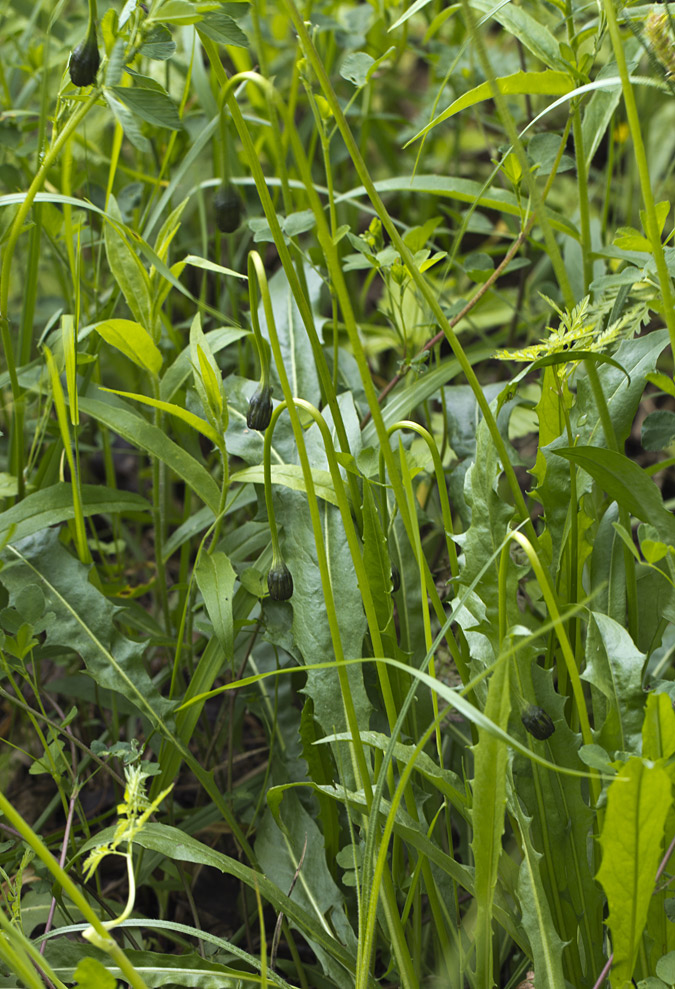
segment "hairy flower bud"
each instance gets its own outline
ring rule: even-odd
[[[98,48],[96,29],[92,21],[86,38],[71,53],[69,64],[69,71],[72,82],[75,86],[82,87],[90,86],[95,82],[100,63],[100,54]]]
[[[267,576],[268,589],[271,599],[278,601],[284,601],[290,599],[293,593],[293,581],[291,573],[285,563],[282,561],[274,563]]]
[[[213,203],[214,214],[217,227],[223,233],[229,234],[237,230],[241,222],[242,214],[242,200],[236,189],[229,183],[224,182],[214,196]]]
[[[528,732],[534,737],[539,740],[544,740],[550,737],[555,731],[555,727],[552,720],[546,711],[541,707],[534,705],[529,705],[522,715],[522,722]]]
[[[247,427],[262,432],[267,428],[270,422],[272,414],[272,405],[269,387],[265,388],[263,387],[256,391],[250,400],[247,415]]]

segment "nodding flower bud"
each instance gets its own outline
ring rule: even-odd
[[[223,233],[229,234],[237,230],[241,222],[242,212],[242,200],[236,189],[229,183],[224,181],[214,196],[213,203],[214,214],[217,227]]]
[[[272,410],[271,391],[269,387],[261,387],[254,394],[250,400],[247,415],[247,428],[263,432],[269,425],[272,414]]]
[[[292,597],[293,591],[293,581],[292,576],[286,564],[282,561],[274,561],[272,567],[269,571],[267,577],[268,588],[270,596],[273,600],[280,601],[288,600]]]
[[[391,566],[391,582],[392,586],[391,593],[395,593],[399,590],[401,583],[400,571],[398,569],[393,563]]]
[[[69,64],[69,71],[72,83],[78,87],[90,86],[95,82],[100,63],[100,57],[95,24],[92,20],[85,40],[72,51]]]
[[[543,708],[535,705],[529,705],[524,712],[521,717],[523,724],[528,732],[534,737],[539,740],[544,740],[550,737],[555,731],[555,727],[551,718]]]

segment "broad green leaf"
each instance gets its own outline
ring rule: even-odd
[[[69,483],[60,482],[28,495],[20,502],[0,514],[0,543],[7,538],[18,541],[49,527],[74,518],[72,487]],[[85,517],[95,515],[149,512],[151,507],[148,501],[140,495],[103,486],[104,485],[81,485],[82,511]]]
[[[596,730],[593,739],[610,753],[616,750],[639,753],[645,699],[645,694],[642,688],[642,672],[646,656],[638,650],[625,629],[610,617],[598,612],[591,612],[586,648],[586,667],[581,677],[590,683],[602,696],[593,695],[593,707]]]
[[[512,798],[527,817],[528,840],[534,850],[544,856],[538,863],[536,852],[527,868],[539,876],[552,916],[550,935],[566,942],[561,951],[566,970],[580,982],[582,970],[600,971],[604,963],[603,944],[603,916],[604,900],[585,853],[595,818],[575,778],[522,760],[519,754],[513,761],[513,781],[517,791]],[[533,663],[531,648],[516,657],[523,680],[531,674],[535,702],[544,708],[554,721],[555,731],[546,742],[546,750],[551,760],[561,767],[579,768],[579,750],[581,736],[568,727],[565,717],[565,701],[554,687],[552,673]],[[599,745],[585,746],[584,763],[601,771],[604,775],[613,774],[609,756]],[[547,908],[532,900],[532,910],[538,916]],[[537,925],[536,917],[531,913],[527,922]],[[521,873],[523,883],[530,881],[525,874]],[[585,958],[585,970],[580,959]],[[527,904],[522,905],[525,914]]]
[[[463,542],[463,563],[460,573],[461,586],[468,587],[479,573],[484,564],[500,547],[509,529],[514,513],[513,506],[500,497],[498,483],[502,467],[485,420],[481,418],[476,434],[476,457],[466,475],[464,490],[466,502],[471,512],[471,521]],[[480,580],[474,590],[487,609],[487,623],[496,633],[499,607],[499,591],[497,581],[497,562]],[[511,603],[510,613],[514,624],[519,619],[515,603],[517,579],[514,567],[509,569],[507,596]]]
[[[464,527],[468,527],[470,519],[470,511],[465,500],[465,482],[466,474],[476,457],[476,433],[482,416],[471,386],[459,384],[450,386],[444,390],[444,403],[449,444],[458,460],[450,473],[448,481],[448,493],[452,504],[459,513]],[[486,399],[489,403],[500,394],[502,386],[495,383],[486,385],[482,391]]]
[[[624,251],[651,253],[652,247],[651,242],[633,227],[624,226],[618,228],[614,237],[613,242],[614,246]]]
[[[162,366],[162,357],[161,353],[149,334],[139,323],[125,319],[111,319],[96,323],[93,327],[106,342],[117,349],[144,370],[148,370],[154,375],[158,375]]]
[[[294,491],[305,492],[306,488],[302,469],[299,465],[287,464],[271,464],[271,479],[273,485],[281,485]],[[316,468],[311,470],[317,496],[337,507],[337,498],[330,473]],[[264,475],[263,464],[255,466],[248,467],[231,474],[230,482],[264,484]]]
[[[106,253],[111,271],[125,299],[137,322],[143,327],[152,327],[152,307],[149,276],[140,260],[128,243],[126,238],[120,231],[119,226],[123,223],[122,216],[114,196],[111,196],[108,203],[108,212],[114,223],[109,220],[104,225]]]
[[[671,985],[675,984],[675,951],[672,951],[660,958],[656,966],[656,973],[658,977],[664,981],[667,985]]]
[[[104,88],[104,96],[109,108],[118,124],[122,127],[125,135],[133,146],[142,152],[147,153],[151,152],[151,145],[149,140],[142,132],[138,120],[134,115],[121,101],[116,98],[108,88]]]
[[[532,821],[523,812],[518,796],[514,794],[510,802],[519,825],[522,853],[517,892],[522,914],[522,923],[529,940],[537,979],[549,989],[565,989],[567,984],[563,974],[562,957],[563,944],[556,930],[542,880],[541,872],[544,858],[534,847],[530,833]],[[512,776],[509,781],[512,785]]]
[[[308,510],[306,496],[282,487],[276,492],[277,520],[282,529],[282,552],[294,580],[294,593],[291,603],[293,614],[293,640],[305,662],[316,656],[334,656],[334,649],[327,614],[313,526]],[[331,504],[321,500],[318,505],[331,588],[336,607],[340,638],[344,655],[347,659],[361,656],[366,626],[365,615],[340,512]],[[337,672],[334,668],[309,672],[304,691],[314,702],[314,717],[326,733],[346,729],[345,712]],[[357,666],[348,670],[352,698],[360,727],[368,729],[371,707],[364,685],[362,669]],[[343,769],[350,776],[349,759]]]
[[[256,856],[266,877],[274,882],[280,890],[289,890],[304,848],[304,866],[300,869],[292,898],[309,913],[315,916],[316,922],[323,925],[326,917],[330,915],[331,925],[342,944],[356,955],[357,947],[356,936],[349,922],[349,916],[342,893],[329,872],[325,858],[323,837],[314,819],[300,803],[297,792],[279,786],[267,794],[268,804],[274,808],[274,815],[268,809],[257,831],[255,844]],[[341,981],[341,971],[335,971],[337,964],[333,959],[324,959],[320,953],[323,968],[327,975],[334,974],[338,986]]]
[[[672,804],[671,780],[661,765],[648,763],[637,757],[632,757],[621,769],[621,776],[609,785],[607,796],[607,805],[600,838],[602,861],[597,877],[605,892],[609,907],[608,925],[612,941],[613,961],[611,972],[612,984],[622,987],[629,982],[633,973],[650,901],[653,893],[666,817]]]
[[[598,484],[610,497],[636,517],[653,525],[665,541],[675,546],[675,517],[664,507],[662,497],[658,487],[647,473],[637,464],[624,455],[612,450],[583,446],[555,450],[556,455],[565,458],[588,472]]]
[[[8,546],[3,555],[5,564],[0,573],[0,580],[10,592],[10,602],[29,584],[39,583],[45,596],[47,612],[53,612],[53,618],[46,627],[47,643],[74,651],[81,656],[89,672],[99,685],[118,692],[132,702],[140,714],[149,720],[152,726],[165,725],[171,703],[163,698],[146,671],[142,658],[145,645],[126,638],[118,631],[114,623],[115,607],[88,581],[89,569],[73,558],[61,544],[56,530],[50,529],[28,538],[13,548]]]
[[[349,53],[343,60],[340,69],[340,75],[355,86],[360,87],[364,86],[367,81],[369,69],[373,66],[375,61],[372,56],[363,51]]]
[[[134,113],[150,124],[177,131],[183,128],[176,105],[166,92],[155,89],[138,86],[129,87],[121,86],[110,87],[118,100]]]
[[[137,393],[133,393],[106,388],[101,388],[101,391],[117,395],[123,398],[129,398],[165,412],[180,419],[192,428],[201,433],[217,447],[222,447],[222,438],[210,424],[200,417],[180,406]]]
[[[473,747],[474,761],[473,798],[471,815],[473,835],[471,844],[475,866],[475,894],[477,909],[475,931],[475,984],[491,989],[494,984],[494,955],[492,937],[493,902],[505,823],[507,746],[492,735],[479,730],[479,742]],[[491,676],[484,715],[504,730],[507,726],[511,704],[509,689],[509,672],[507,660],[501,659]]]
[[[166,433],[120,402],[119,405],[106,402],[94,397],[85,397],[80,399],[80,409],[120,435],[135,447],[142,449],[166,463],[213,512],[217,514],[220,498],[220,493],[217,485],[208,471],[194,458],[169,438]],[[95,395],[106,394],[91,387],[88,394]]]
[[[574,83],[566,71],[545,70],[538,72],[518,71],[508,76],[500,77],[495,80],[500,92],[506,95],[524,94],[533,95],[560,95],[570,92],[574,89]],[[465,109],[485,100],[492,99],[492,88],[489,81],[485,81],[457,99],[410,140],[415,141],[449,118]]]
[[[211,554],[203,553],[194,572],[216,635],[221,645],[228,663],[233,663],[234,649],[234,633],[232,607],[233,592],[236,575],[228,557],[223,551],[216,551]]]
[[[176,50],[176,44],[172,39],[170,31],[162,25],[157,25],[146,34],[144,42],[140,49],[141,54],[151,59],[160,60],[167,60],[172,57]]]
[[[202,19],[198,22],[197,29],[200,34],[204,34],[212,40],[220,44],[248,48],[248,41],[244,33],[233,18],[221,10],[214,10],[205,13]]]
[[[661,452],[675,443],[675,413],[667,409],[659,409],[647,415],[642,424],[642,443],[645,450]]]

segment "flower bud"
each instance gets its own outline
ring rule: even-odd
[[[78,87],[85,87],[94,84],[100,64],[100,58],[95,25],[92,21],[86,38],[71,53],[69,64],[69,72],[73,84]]]
[[[272,568],[269,571],[267,577],[268,588],[270,596],[273,600],[280,601],[288,600],[292,597],[293,591],[293,582],[291,573],[283,561],[279,562],[273,562]]]
[[[521,719],[527,731],[534,737],[539,740],[544,740],[550,737],[556,729],[552,720],[546,711],[541,707],[534,705],[529,705],[524,712]]]
[[[247,415],[247,427],[262,432],[267,428],[270,422],[272,414],[272,405],[269,387],[263,387],[256,391],[250,400]]]
[[[236,189],[229,183],[224,182],[214,196],[213,207],[216,224],[221,233],[233,233],[240,226],[242,215],[242,200]]]

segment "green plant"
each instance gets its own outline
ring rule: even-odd
[[[0,45],[0,329],[6,366],[0,369],[0,695],[5,743],[0,753],[0,986],[272,986],[320,989],[537,987],[588,989],[675,985],[672,899],[675,600],[673,310],[673,22],[666,8],[464,2],[446,9],[431,0],[405,5],[190,0],[89,4],[87,20],[75,4],[7,2]],[[30,782],[44,785],[40,806],[22,805]]]

